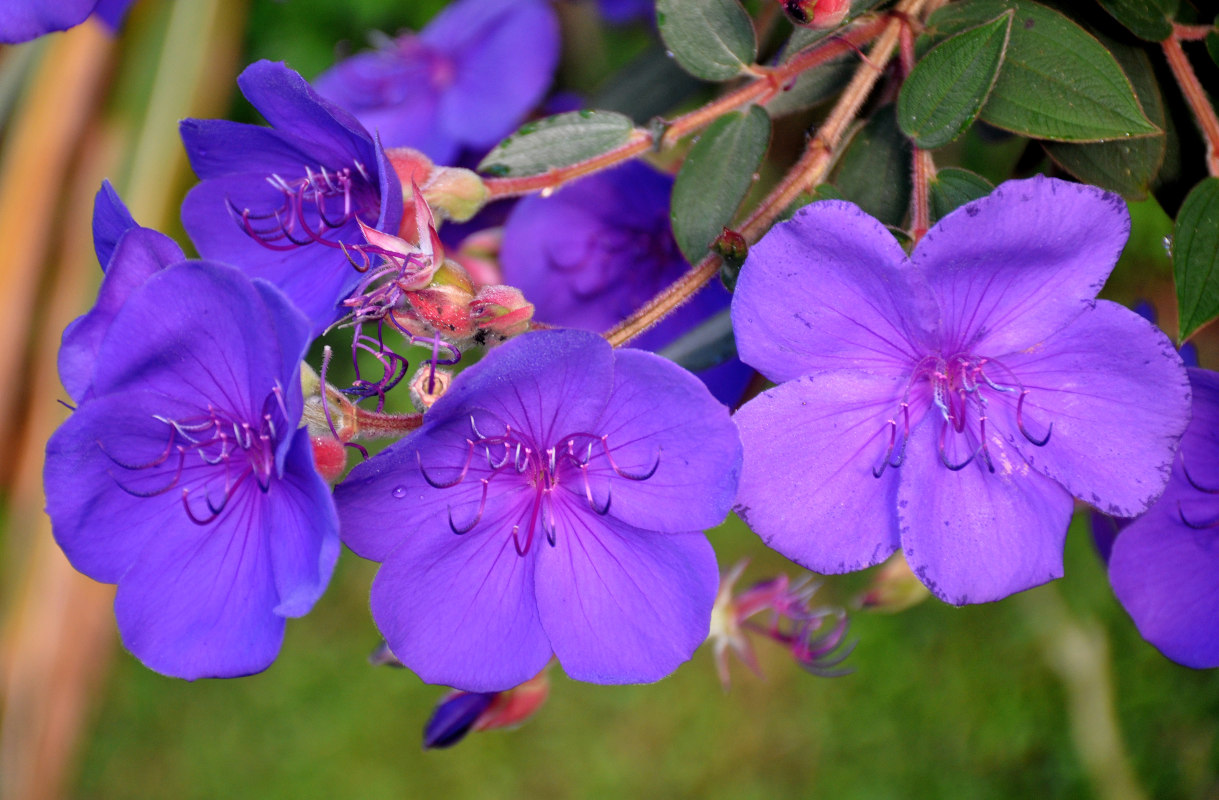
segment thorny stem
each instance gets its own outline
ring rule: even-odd
[[[1193,38],[1189,36],[1181,37],[1181,26],[1175,26],[1173,35],[1161,43],[1168,64],[1190,107],[1206,141],[1207,151],[1207,166],[1209,174],[1214,177],[1219,176],[1219,120],[1180,44],[1180,38]]]
[[[484,182],[489,192],[488,201],[540,191],[553,190],[574,179],[602,170],[640,155],[651,149],[660,150],[705,127],[723,115],[751,103],[764,103],[777,94],[801,73],[857,49],[860,45],[876,37],[886,20],[878,17],[822,44],[799,53],[790,60],[776,67],[753,66],[752,73],[759,76],[753,81],[707,105],[683,115],[653,131],[636,129],[625,144],[587,160],[539,174],[515,178],[486,178]]]
[[[815,186],[822,181],[831,162],[833,153],[893,54],[906,17],[915,15],[926,0],[903,0],[885,26],[879,38],[823,124],[812,138],[800,159],[747,219],[739,231],[749,243],[755,242],[796,199],[800,193]],[[622,346],[657,323],[718,274],[722,260],[718,255],[710,254],[627,319],[604,335],[614,347]]]

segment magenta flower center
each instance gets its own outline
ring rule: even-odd
[[[454,534],[462,535],[474,529],[482,521],[492,480],[509,481],[525,488],[521,513],[511,532],[518,556],[529,553],[539,525],[552,548],[556,543],[555,491],[560,488],[584,497],[592,511],[601,516],[608,514],[612,499],[609,482],[605,482],[605,500],[599,501],[594,490],[594,475],[606,468],[616,477],[634,481],[649,480],[659,467],[659,455],[647,472],[637,473],[624,470],[616,463],[608,436],[579,432],[560,437],[559,444],[540,448],[532,437],[505,424],[503,433],[489,436],[481,433],[472,414],[470,420],[471,436],[466,438],[467,450],[463,466],[454,479],[442,483],[432,478],[419,459],[419,469],[426,482],[437,490],[451,488],[465,482],[473,459],[485,459],[489,474],[479,479],[481,486],[479,505],[472,518],[464,524],[457,524],[449,507],[449,525]]]
[[[274,173],[267,177],[266,181],[283,195],[282,201],[275,209],[256,212],[248,208],[240,209],[227,200],[229,211],[247,235],[270,250],[285,251],[316,243],[339,249],[345,245],[333,238],[325,238],[326,233],[351,224],[358,218],[370,225],[376,224],[380,204],[378,193],[365,166],[357,159],[352,166],[333,170],[304,166],[303,176],[290,180]]]
[[[209,404],[206,412],[179,419],[153,415],[156,421],[166,426],[168,439],[164,449],[150,461],[134,464],[124,462],[107,452],[111,461],[123,469],[135,472],[156,471],[160,476],[169,473],[164,485],[147,488],[130,485],[111,474],[122,490],[136,497],[154,497],[181,486],[182,502],[187,515],[197,524],[205,525],[213,521],[223,512],[231,498],[251,477],[262,492],[268,491],[276,466],[276,449],[288,415],[283,403],[281,387],[277,386],[267,395],[262,416],[253,423]]]
[[[896,414],[885,423],[888,441],[885,457],[872,471],[878,479],[888,467],[900,468],[905,456],[905,449],[912,425],[911,406],[915,398],[926,398],[939,412],[942,421],[937,447],[941,463],[951,471],[961,470],[977,457],[981,457],[989,473],[995,473],[987,432],[991,404],[998,396],[1007,395],[1015,398],[1017,428],[1033,446],[1042,447],[1048,443],[1053,426],[1048,424],[1042,437],[1034,437],[1025,426],[1023,404],[1029,392],[1011,370],[996,359],[967,353],[958,353],[948,356],[937,353],[925,356],[915,364]],[[952,441],[949,437],[962,437],[970,453],[962,460],[953,461],[948,454]]]

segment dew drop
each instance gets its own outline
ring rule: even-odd
[[[396,486],[391,493],[394,498],[398,499],[402,499],[407,495],[407,491],[406,487],[402,486]]]
[[[1173,256],[1173,239],[1172,235],[1165,235],[1162,240],[1162,245],[1167,256],[1171,259]]]
[[[553,186],[547,186],[541,190],[540,195],[543,198],[548,198],[553,195],[555,190]]]

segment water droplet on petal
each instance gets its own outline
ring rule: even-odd
[[[402,499],[407,495],[407,491],[406,487],[402,486],[395,486],[391,493],[394,498],[398,499]]]

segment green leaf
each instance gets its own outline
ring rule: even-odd
[[[1198,183],[1186,198],[1178,214],[1173,235],[1173,266],[1179,307],[1179,340],[1184,341],[1194,334],[1199,328],[1219,315],[1219,178],[1209,177]]]
[[[1083,182],[1100,186],[1132,200],[1145,199],[1165,160],[1168,136],[1162,135],[1101,143],[1045,143],[1045,149],[1052,159]],[[1132,82],[1144,112],[1155,125],[1167,130],[1164,104],[1150,59],[1142,49],[1125,45],[1103,38],[1103,42],[1117,59]]]
[[[691,74],[709,81],[726,81],[736,76],[754,61],[757,51],[756,37],[751,19],[737,0],[657,0],[657,22],[662,39],[679,64]]]
[[[939,170],[929,185],[930,208],[932,221],[936,221],[962,205],[989,194],[994,188],[992,184],[980,175],[961,168],[948,167]]]
[[[792,82],[784,87],[765,103],[765,108],[772,116],[777,117],[811,108],[835,95],[845,87],[859,66],[858,56],[852,53],[835,59],[802,73]]]
[[[1004,62],[988,100],[979,115],[981,119],[997,127],[1034,138],[1078,142],[1120,139],[1163,133],[1144,115],[1127,78],[1112,55],[1091,35],[1062,14],[1029,0],[968,0],[939,9],[929,20],[926,34],[933,42],[993,19],[1007,9],[1016,11]]]
[[[855,133],[839,161],[832,182],[846,199],[855,203],[868,213],[887,225],[900,225],[908,208],[911,183],[911,149],[909,141],[897,126],[895,106],[890,104],[879,109],[867,123]]]
[[[658,354],[675,362],[686,369],[695,372],[713,368],[737,355],[729,309],[724,309],[660,350]]]
[[[990,22],[952,36],[929,51],[915,66],[901,88],[897,106],[898,121],[902,130],[922,149],[934,149],[952,142],[970,126],[985,102],[998,76],[1008,42],[1014,12],[1009,10]]]
[[[1178,4],[1173,0],[1098,0],[1101,6],[1114,18],[1137,36],[1147,41],[1160,42],[1172,35],[1172,20],[1176,13]]]
[[[634,129],[634,124],[630,118],[614,112],[585,110],[556,115],[524,125],[515,133],[507,137],[488,154],[478,166],[479,171],[500,177],[511,176],[515,177],[543,173],[551,169],[568,166],[601,154],[627,143]]]
[[[759,106],[751,106],[747,111],[730,113],[713,123],[699,138],[689,152],[677,176],[672,193],[671,217],[674,236],[683,254],[692,264],[702,259],[713,241],[731,221],[751,185],[765,155],[769,142],[771,125],[769,116]]]
[[[1205,42],[1208,53],[1215,64],[1219,66],[1219,33],[1212,31],[1206,35]]]

